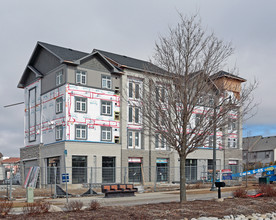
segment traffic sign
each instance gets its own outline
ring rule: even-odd
[[[65,182],[69,182],[69,173],[64,173],[66,174],[62,174],[62,182],[64,183]]]

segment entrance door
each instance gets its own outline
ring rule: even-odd
[[[115,157],[102,157],[102,182],[105,183],[115,183],[116,179],[116,173],[115,169],[116,169],[115,161]]]

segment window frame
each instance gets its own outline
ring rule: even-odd
[[[155,133],[155,150],[162,150],[160,151],[168,150],[168,144],[164,136],[165,135],[163,135],[159,133]]]
[[[132,106],[128,106],[128,121],[129,123],[133,123],[133,107]]]
[[[75,112],[83,113],[87,113],[87,98],[75,96]],[[80,110],[77,109],[77,103],[80,102],[81,103],[80,106]],[[85,110],[82,109],[82,104],[85,103]],[[83,99],[86,101],[79,101],[76,99]]]
[[[58,86],[62,84],[64,80],[62,79],[64,78],[63,75],[64,77],[63,70],[60,70],[56,72],[56,86]]]
[[[228,138],[228,148],[237,149],[238,148],[237,143],[237,138]]]
[[[101,87],[104,89],[112,89],[112,77],[109,75],[101,75]],[[103,83],[105,79],[106,83],[106,86],[104,87]],[[110,87],[108,87],[108,81],[110,83]],[[107,79],[108,78],[110,79]]]
[[[76,124],[75,127],[75,139],[78,140],[87,140],[87,135],[88,137],[87,130],[87,125],[80,124]],[[79,128],[80,132],[80,137],[77,137],[77,132]],[[83,137],[82,133],[83,135],[82,131],[85,131],[85,137]]]
[[[56,99],[56,114],[62,113],[63,111],[63,97],[60,97]]]
[[[112,142],[112,127],[101,126],[101,141],[108,142]],[[106,138],[107,136],[107,132],[110,132],[110,139],[103,139],[104,134],[103,136],[103,134],[104,130],[106,133]]]
[[[110,116],[112,116],[112,102],[110,101],[101,100],[101,115]],[[103,106],[105,106],[106,112],[103,111]],[[108,110],[108,105],[110,109],[110,113],[108,113],[107,108]],[[104,104],[105,103],[107,104]]]
[[[142,134],[141,130],[128,130],[127,135],[127,143],[128,141],[127,145],[128,149],[142,149]],[[137,133],[138,135],[138,139],[137,138]],[[138,145],[137,146],[137,141],[138,141]]]
[[[87,72],[82,70],[76,70],[76,80],[75,78],[76,84],[86,85],[87,83]],[[80,75],[80,81],[78,81],[78,75]],[[83,84],[83,78],[85,82]]]
[[[55,131],[56,135],[56,140],[58,141],[63,139],[63,126],[61,125],[57,125],[56,128],[56,133]]]

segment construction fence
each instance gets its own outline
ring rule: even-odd
[[[44,187],[50,184],[65,184],[66,182],[69,184],[89,184],[96,185],[116,183],[131,183],[144,185],[148,183],[161,184],[167,183],[168,184],[175,184],[180,183],[180,167],[157,166],[153,167],[133,166],[135,167],[56,167],[22,167],[21,172],[22,178],[22,185],[36,187],[40,186]],[[205,166],[186,166],[185,171],[186,183],[195,183],[200,182],[205,183],[212,182],[212,168]],[[234,184],[242,178],[232,178],[231,174],[241,172],[243,171],[241,166],[232,166],[234,165],[224,168],[217,166],[216,175],[216,180],[227,181]]]

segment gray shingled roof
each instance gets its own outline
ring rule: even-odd
[[[276,136],[265,137],[259,136],[252,136],[254,137],[249,137],[243,138],[243,149],[246,150],[247,150],[249,146],[249,148],[251,152],[258,151],[263,151],[272,150],[276,149]]]
[[[97,51],[99,52],[106,57],[112,60],[121,65],[124,65],[129,68],[137,69],[143,71],[147,71],[157,73],[165,73],[165,70],[164,70],[149,62],[133,58],[125,56],[126,55],[121,55],[109,52],[96,49],[94,49],[93,52]]]
[[[38,42],[38,44],[47,49],[61,59],[67,61],[72,61],[72,62],[81,58],[89,54],[89,53],[79,51],[68,48],[64,48],[64,47],[57,46],[42,42]]]
[[[213,78],[227,77],[236,79],[244,82],[246,81],[245,79],[233,74],[223,71],[219,71],[219,72],[212,75],[211,78],[215,79]]]

